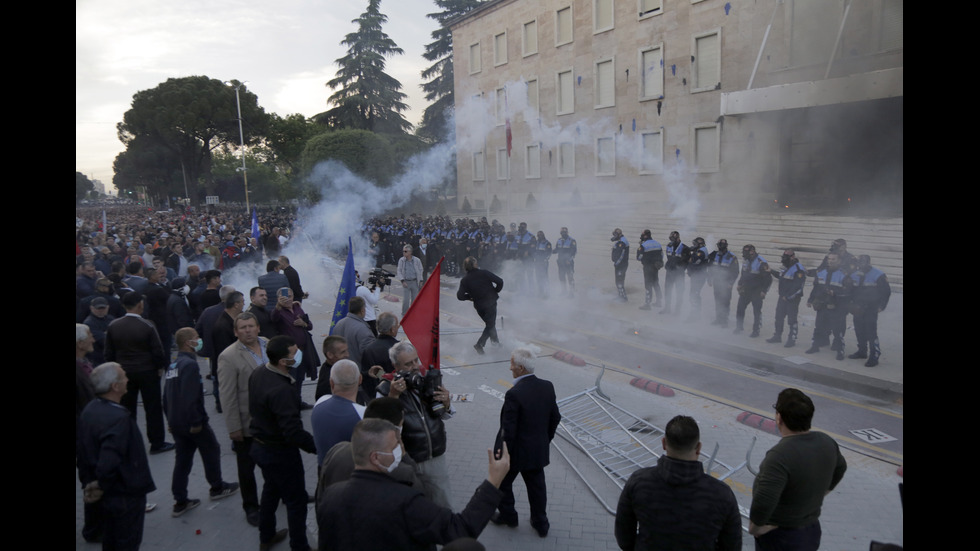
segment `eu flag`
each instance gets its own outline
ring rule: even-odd
[[[251,237],[257,240],[260,238],[260,232],[255,208],[253,207],[252,217],[251,222]]]
[[[334,327],[338,321],[346,317],[349,311],[349,305],[350,299],[354,297],[356,292],[356,281],[351,238],[349,236],[349,243],[347,257],[345,265],[330,327],[330,334],[332,334]]]

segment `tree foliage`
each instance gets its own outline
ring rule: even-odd
[[[220,147],[238,147],[239,137],[235,90],[219,80],[203,76],[172,78],[152,89],[136,92],[131,107],[125,114],[123,121],[117,125],[119,138],[128,148],[117,158],[114,182],[122,190],[145,185],[150,196],[163,197],[176,191],[182,196],[185,181],[192,200],[200,197],[197,188],[201,182],[209,193],[214,191],[213,179],[210,171],[213,152]],[[255,144],[265,134],[268,126],[268,116],[258,104],[257,96],[242,87],[240,94],[245,144]]]
[[[445,141],[451,133],[449,123],[454,106],[454,85],[453,46],[451,30],[446,26],[446,22],[470,11],[482,3],[481,0],[435,0],[436,5],[443,10],[426,16],[439,22],[439,27],[431,33],[433,41],[426,45],[423,58],[434,63],[421,73],[422,78],[427,81],[421,85],[427,101],[433,102],[424,110],[418,134],[423,138],[434,141]]]
[[[268,159],[273,155],[269,150],[260,147],[250,149],[246,156],[247,178],[250,203],[266,203],[274,201],[283,201],[293,198],[286,175],[281,173],[275,164]],[[240,152],[223,151],[215,154],[211,164],[216,193],[223,202],[236,201],[245,203],[245,177],[241,170],[242,164]]]
[[[87,176],[80,172],[76,171],[76,203],[80,202],[90,191],[94,190],[94,184]]]
[[[357,25],[357,31],[346,35],[341,44],[348,46],[347,55],[336,60],[339,69],[335,77],[326,84],[332,90],[336,90],[327,100],[336,107],[314,117],[317,121],[333,129],[358,129],[386,133],[407,133],[413,126],[400,114],[408,108],[403,100],[407,97],[401,90],[400,82],[385,72],[386,58],[404,52],[381,30],[388,17],[380,12],[380,0],[368,0],[367,10],[351,22]]]
[[[341,162],[353,173],[382,186],[387,186],[397,167],[392,147],[386,139],[378,134],[362,130],[340,130],[323,133],[309,140],[303,155],[303,171],[308,175],[319,162],[333,159]]]

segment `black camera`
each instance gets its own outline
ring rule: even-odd
[[[376,268],[369,271],[368,283],[371,285],[376,285],[383,288],[391,285],[391,278],[394,274],[381,268]]]
[[[443,402],[436,399],[435,394],[442,385],[442,375],[439,369],[429,369],[425,376],[416,371],[405,371],[394,373],[390,382],[386,379],[378,385],[377,390],[384,395],[388,395],[392,383],[399,380],[404,380],[406,384],[405,392],[416,391],[425,406],[433,417],[438,417],[444,412],[445,406]]]

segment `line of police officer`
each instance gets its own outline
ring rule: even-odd
[[[750,337],[760,337],[762,305],[774,277],[778,280],[774,335],[766,342],[781,343],[784,326],[789,326],[784,347],[795,347],[799,332],[798,313],[808,275],[813,277],[813,286],[806,305],[816,311],[816,321],[812,344],[807,353],[818,353],[821,346],[830,346],[839,361],[844,359],[844,337],[847,313],[853,314],[858,351],[847,357],[854,359],[867,359],[866,367],[876,366],[881,353],[877,332],[877,315],[886,308],[891,289],[884,273],[871,265],[870,255],[855,258],[846,251],[846,240],[837,238],[831,245],[830,251],[817,269],[807,272],[792,249],[785,250],[780,258],[783,269],[773,272],[751,243],[743,246],[741,270],[735,255],[729,251],[727,239],[719,240],[715,251],[708,254],[703,237],[696,237],[690,246],[683,244],[677,231],[670,232],[666,248],[654,239],[647,228],[641,234],[635,257],[642,263],[646,295],[641,310],[663,305],[662,314],[679,314],[685,272],[690,280],[690,320],[699,319],[701,309],[701,291],[705,283],[712,287],[715,301],[715,318],[711,325],[728,327],[733,285],[738,293],[735,334],[743,332],[746,311],[751,304],[753,311],[753,323]],[[619,301],[626,302],[625,275],[628,264],[628,242],[620,228],[613,230],[611,256]],[[659,268],[665,269],[665,283],[662,295],[658,275]],[[658,299],[651,305],[654,293]]]

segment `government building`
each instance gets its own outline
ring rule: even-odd
[[[453,33],[458,187],[458,208],[466,202],[477,212],[492,205],[496,211],[595,205],[681,204],[692,195],[705,210],[788,208],[901,216],[903,175],[903,1],[897,0],[493,0],[448,23]]]

